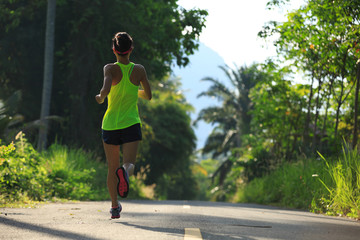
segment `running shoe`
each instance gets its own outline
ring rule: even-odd
[[[135,165],[131,163],[127,163],[123,165],[123,166],[127,173],[129,177],[133,175],[134,173]]]
[[[110,210],[111,217],[112,219],[119,218],[120,218],[120,212],[122,211],[122,207],[120,203],[121,202],[118,202],[118,206],[116,207],[112,207]]]
[[[116,170],[116,175],[118,179],[117,191],[120,197],[125,198],[127,197],[129,190],[129,179],[127,173],[124,168],[125,167],[121,167]]]

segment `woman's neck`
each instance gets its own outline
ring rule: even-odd
[[[121,63],[126,65],[130,63],[130,61],[128,57],[127,56],[123,57],[119,56],[117,59],[117,62]]]

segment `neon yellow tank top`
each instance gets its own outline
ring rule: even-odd
[[[110,92],[107,97],[108,99],[108,107],[103,118],[102,127],[103,130],[114,130],[123,129],[131,126],[138,123],[142,123],[139,116],[137,102],[138,104],[138,92],[139,86],[134,85],[130,80],[130,76],[132,71],[135,64],[132,62],[126,65],[116,62],[116,63],[121,69],[123,75],[121,81],[116,85],[112,85]]]

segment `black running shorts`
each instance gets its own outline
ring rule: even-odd
[[[104,142],[108,144],[115,145],[123,145],[121,144],[142,140],[142,135],[140,123],[139,123],[124,129],[114,130],[102,130],[102,137]]]

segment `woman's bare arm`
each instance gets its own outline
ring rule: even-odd
[[[144,67],[140,65],[141,73],[140,83],[143,89],[138,91],[138,96],[143,99],[150,100],[152,99],[152,94],[149,82],[147,76],[146,71]]]
[[[95,97],[96,101],[100,104],[102,104],[107,96],[110,92],[111,87],[112,83],[112,78],[111,65],[105,65],[104,68],[104,81],[102,89],[100,90],[100,94],[96,95]]]

